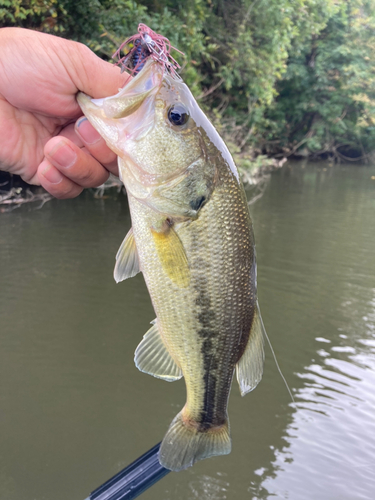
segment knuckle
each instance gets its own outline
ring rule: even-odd
[[[103,143],[92,145],[85,144],[86,149],[91,156],[97,161],[101,164],[105,166],[112,163],[116,160],[117,156],[106,144],[103,139]]]
[[[96,187],[104,183],[107,179],[109,175],[109,173],[104,170],[104,168],[103,167],[101,172],[99,172],[87,171],[86,173],[82,175],[80,179],[78,180],[78,184],[84,187]]]
[[[106,148],[107,149],[103,150],[102,159],[103,161],[101,162],[105,165],[110,165],[116,162],[117,158],[117,157],[116,153],[115,153],[106,146]]]
[[[82,157],[81,155],[79,160],[76,164],[74,170],[72,170],[69,177],[78,184],[83,187],[94,187],[99,185],[103,183],[108,178],[109,174],[108,172],[96,159],[84,152]]]
[[[81,185],[88,186],[90,186],[95,179],[95,177],[94,173],[91,169],[87,168],[80,168],[79,170],[78,168],[76,175],[74,175],[74,180]]]

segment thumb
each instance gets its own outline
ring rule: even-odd
[[[94,98],[100,98],[109,96],[118,92],[124,85],[130,77],[127,73],[121,74],[120,68],[101,59],[85,45],[77,42],[67,41],[71,46],[69,51],[60,55],[66,68],[69,68],[69,72],[71,79],[77,90],[85,93]],[[67,56],[67,60],[63,61],[65,56]]]

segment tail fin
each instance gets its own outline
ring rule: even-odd
[[[219,427],[213,427],[201,432],[195,427],[186,425],[183,420],[180,412],[173,420],[161,444],[159,455],[159,461],[162,466],[173,471],[179,471],[193,465],[196,461],[218,455],[222,455],[229,454],[231,450],[231,440],[229,432],[229,421]]]

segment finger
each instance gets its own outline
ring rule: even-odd
[[[112,173],[118,176],[117,156],[107,145],[105,141],[85,117],[81,117],[76,123],[75,128],[75,132],[92,156],[94,157]]]
[[[83,188],[68,178],[66,177],[47,160],[45,158],[39,166],[37,171],[38,179],[43,188],[55,197],[60,199],[73,198],[78,196],[82,192]]]
[[[82,141],[75,131],[75,123],[71,123],[62,129],[59,135],[60,135],[68,139],[78,146],[78,147],[83,149],[84,145]],[[31,178],[22,178],[28,183],[34,185],[40,185],[39,173],[38,173],[37,169],[34,174]]]
[[[109,174],[108,170],[89,154],[75,145],[70,141],[62,137],[57,136],[49,140],[44,149],[46,159],[62,174],[83,188],[96,187],[104,183],[108,178]]]
[[[82,117],[75,123],[70,124],[60,131],[59,135],[68,139],[82,149],[85,145],[85,149],[109,170],[114,175],[118,176],[118,171],[117,156],[107,145],[104,140],[85,117]]]
[[[82,148],[84,145],[80,137],[76,134],[75,127],[75,123],[73,122],[65,127],[60,131],[58,135],[66,138],[72,142],[80,148]]]
[[[69,75],[77,88],[79,90],[95,98],[103,98],[117,93],[119,89],[123,87],[131,77],[126,73],[121,73],[120,68],[103,60],[97,56],[85,45],[78,43],[69,43],[69,50],[63,51],[59,50],[59,56],[68,70]]]

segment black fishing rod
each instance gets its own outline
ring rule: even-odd
[[[171,471],[160,465],[158,458],[158,454],[161,442],[151,449],[95,490],[90,495],[86,500],[133,500]]]

